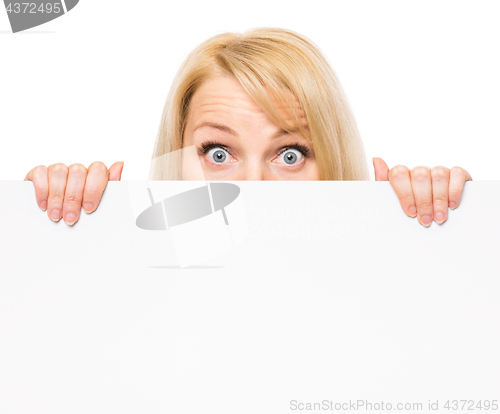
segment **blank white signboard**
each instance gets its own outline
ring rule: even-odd
[[[425,228],[405,215],[389,182],[232,182],[240,188],[238,199],[245,214],[226,209],[228,225],[220,209],[206,218],[214,228],[203,235],[207,250],[222,246],[222,238],[236,221],[247,223],[247,232],[224,253],[185,267],[179,263],[173,230],[145,230],[136,226],[137,215],[149,202],[130,198],[133,191],[147,195],[150,188],[157,203],[167,195],[206,185],[202,182],[109,182],[98,210],[90,215],[83,214],[75,227],[53,222],[37,207],[32,182],[1,181],[0,186],[0,413],[241,413],[337,412],[358,411],[460,412],[499,411],[500,389],[500,181],[467,181],[459,208],[449,211],[448,221]]]

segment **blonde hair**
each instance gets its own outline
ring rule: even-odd
[[[272,121],[288,132],[297,130],[311,142],[319,171],[320,180],[369,180],[368,169],[363,145],[352,113],[342,88],[332,68],[317,46],[303,36],[289,30],[277,28],[256,28],[243,33],[226,33],[217,35],[204,42],[194,49],[181,66],[171,87],[163,113],[154,149],[149,180],[164,180],[179,176],[172,172],[175,167],[171,161],[167,163],[162,156],[182,148],[184,132],[190,101],[197,88],[206,80],[221,75],[234,76],[250,96]],[[308,124],[307,131],[299,121],[300,116],[290,99],[290,93],[298,100]],[[291,126],[278,111],[273,103],[279,102],[284,108],[288,118],[294,121]]]

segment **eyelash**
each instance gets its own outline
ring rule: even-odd
[[[233,155],[229,149],[225,146],[219,142],[214,140],[210,140],[212,141],[207,141],[202,143],[200,148],[198,148],[198,155],[205,155],[209,151],[214,148],[220,147],[226,151],[232,156]],[[278,156],[284,152],[290,149],[294,149],[302,153],[304,157],[308,158],[312,155],[310,149],[306,146],[297,142],[296,142],[287,146],[279,152]]]
[[[214,148],[219,147],[223,149],[229,153],[232,157],[232,154],[224,145],[217,141],[213,140],[209,141],[206,141],[201,144],[201,148],[198,148],[198,151],[199,155],[203,155],[207,153],[210,149]]]
[[[304,157],[308,158],[311,156],[310,149],[306,146],[297,142],[289,145],[284,148],[278,155],[278,156],[289,149],[294,149],[302,153]]]

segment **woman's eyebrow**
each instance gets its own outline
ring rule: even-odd
[[[225,125],[219,123],[207,122],[203,122],[203,123],[197,126],[193,131],[193,132],[202,127],[211,127],[228,133],[234,136],[239,137],[239,134],[231,128]],[[283,129],[281,129],[274,133],[271,137],[271,139],[278,138],[284,135],[290,134],[289,133],[289,132]],[[298,132],[298,128],[297,130],[292,130],[290,133]],[[308,126],[305,126],[306,131],[308,128]]]
[[[234,136],[238,137],[239,135],[238,133],[229,127],[225,125],[219,123],[207,122],[203,122],[203,123],[197,126],[193,131],[193,132],[200,128],[205,127],[211,127],[228,133]]]

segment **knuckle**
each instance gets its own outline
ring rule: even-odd
[[[438,197],[434,197],[434,204],[439,205],[447,205],[448,203],[448,198],[444,196],[436,196]]]
[[[41,185],[35,185],[35,187],[37,190],[45,195],[47,195],[49,191],[48,187],[44,185],[43,186]]]
[[[408,173],[409,169],[406,166],[402,165],[395,165],[389,172],[389,176],[396,179],[404,177],[408,175]]]
[[[450,173],[458,177],[465,179],[465,171],[463,168],[456,166],[455,166],[451,168]]]
[[[432,200],[428,199],[423,199],[418,202],[418,205],[420,208],[427,209],[431,208],[433,204]]]
[[[463,190],[455,189],[450,189],[449,192],[449,198],[454,200],[460,198],[462,191]]]
[[[431,175],[433,179],[444,179],[448,177],[449,170],[445,167],[440,166],[436,166],[431,169]]]
[[[62,194],[51,194],[49,197],[50,201],[53,203],[60,204],[62,203],[64,199],[64,195]]]
[[[416,166],[418,167],[414,167],[411,171],[412,178],[419,180],[426,179],[430,176],[430,172],[428,167],[420,166]]]
[[[33,169],[33,173],[37,175],[47,174],[47,167],[43,165],[38,165]]]
[[[90,187],[85,189],[86,194],[88,197],[89,198],[96,199],[94,198],[99,198],[101,194],[101,191],[97,188],[93,187]]]
[[[86,174],[87,171],[84,165],[77,163],[75,164],[73,164],[68,168],[70,173],[76,175],[82,175]]]
[[[89,170],[90,169],[97,171],[99,173],[105,174],[108,173],[108,170],[105,164],[99,161],[96,161],[89,166]]]
[[[413,199],[413,194],[407,193],[401,193],[403,194],[399,194],[398,197],[401,201],[409,202],[411,201],[412,203]]]
[[[68,170],[68,168],[65,164],[61,163],[58,163],[51,165],[49,168],[50,171],[56,174],[66,174]]]
[[[72,206],[77,206],[81,205],[82,200],[81,196],[79,196],[75,194],[70,194],[65,197],[65,203]]]

